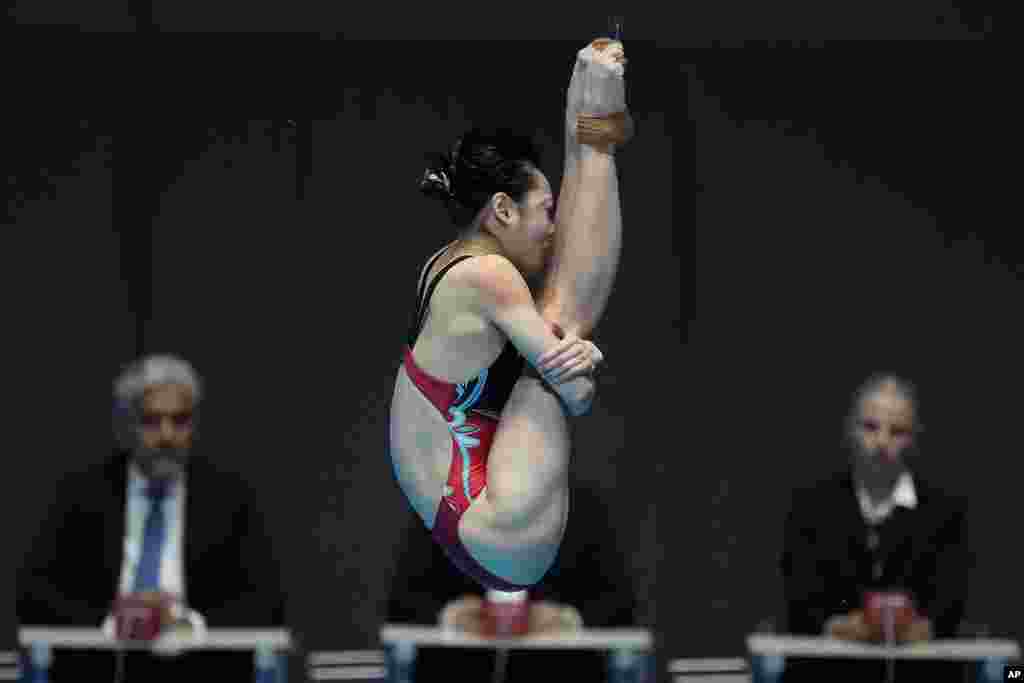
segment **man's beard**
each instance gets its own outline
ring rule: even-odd
[[[871,489],[878,490],[889,490],[894,486],[901,475],[906,471],[908,462],[913,460],[917,452],[917,445],[913,444],[904,448],[896,460],[891,460],[882,455],[878,449],[871,450],[867,449],[855,438],[851,437],[847,445],[855,476],[861,483]]]
[[[140,445],[135,450],[133,454],[134,461],[148,478],[159,479],[175,479],[182,474],[189,457],[190,449],[186,448],[163,447],[159,448],[150,448]]]

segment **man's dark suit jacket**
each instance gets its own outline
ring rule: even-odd
[[[579,611],[586,627],[630,627],[636,624],[636,598],[625,555],[616,542],[605,498],[593,487],[573,484],[570,489],[570,515],[565,537],[554,566],[540,583],[530,589],[531,600],[572,605]],[[440,611],[448,602],[465,595],[483,596],[484,589],[453,566],[417,517],[411,517],[387,607],[387,621],[394,623],[436,625]],[[506,668],[506,683],[571,680],[590,681],[607,680],[606,653],[543,651],[510,651]],[[417,657],[413,681],[436,681],[454,677],[459,680],[490,681],[496,662],[494,651],[420,648]]]
[[[58,483],[56,499],[36,536],[17,575],[17,618],[22,625],[100,627],[118,591],[123,562],[128,456],[118,453],[99,464],[69,475]],[[243,479],[223,471],[195,452],[188,464],[183,559],[187,603],[205,618],[208,628],[256,627],[280,628],[284,622],[284,597],[278,560],[274,553],[264,517]],[[164,678],[173,671],[176,679],[189,667],[223,665],[235,672],[227,680],[252,680],[252,658],[218,654],[191,654],[175,660],[155,661],[146,656],[129,658],[126,680]],[[112,658],[72,656],[63,652],[55,659],[54,682],[61,681],[60,669],[99,666],[113,671]],[[97,673],[99,681],[108,678]]]
[[[890,518],[873,528],[864,521],[857,498],[852,474],[846,471],[806,488],[795,491],[786,521],[781,565],[784,587],[788,633],[820,636],[829,617],[861,608],[863,591],[872,589],[896,588],[912,593],[919,613],[931,620],[936,638],[953,638],[964,615],[969,570],[973,562],[967,544],[967,500],[946,493],[915,473],[913,477],[917,500],[916,509],[895,508]],[[811,680],[832,680],[836,671],[836,665],[819,674],[823,665],[794,661],[786,681],[804,680],[796,671],[806,671]],[[853,674],[851,662],[835,662],[843,670]],[[874,551],[868,540],[873,531],[877,540]],[[921,673],[916,664],[911,679]],[[962,669],[958,669],[952,675],[957,681]]]

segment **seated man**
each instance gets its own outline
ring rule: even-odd
[[[164,627],[188,630],[231,627],[282,627],[284,601],[279,569],[263,518],[246,483],[194,452],[193,444],[201,395],[200,380],[187,362],[168,356],[147,357],[130,366],[115,382],[115,428],[120,448],[105,461],[68,476],[58,483],[56,498],[17,575],[17,617],[21,625],[103,627],[113,635],[112,603],[119,597],[137,595],[164,606]],[[197,653],[178,657],[166,653],[159,657],[142,654],[128,656],[122,669],[127,681],[181,680],[192,674],[199,680],[253,681],[253,658],[251,654]],[[115,658],[108,653],[58,652],[54,660],[52,681],[114,680]]]
[[[921,431],[915,394],[908,383],[890,375],[870,379],[855,394],[845,433],[849,467],[827,480],[794,493],[785,528],[782,562],[788,631],[794,634],[821,635],[860,641],[878,641],[882,635],[861,610],[865,591],[892,590],[908,594],[916,605],[917,617],[897,630],[894,637],[903,642],[955,637],[964,613],[971,556],[967,548],[966,501],[945,492],[911,469],[919,455],[918,435]],[[795,661],[788,663],[784,680],[835,680],[836,674],[855,680],[886,680],[885,662]],[[907,680],[932,680],[938,666],[943,676],[962,681],[962,669],[942,663],[912,664],[896,664],[896,675]]]
[[[555,563],[541,582],[529,589],[532,628],[547,631],[578,627],[580,617],[585,628],[633,627],[636,623],[636,596],[623,551],[616,545],[606,502],[595,488],[570,480],[570,504],[575,522],[569,526]],[[460,624],[479,622],[479,602],[486,592],[480,585],[458,572],[452,572],[445,553],[412,518],[389,598],[386,620],[394,624],[437,625],[444,608]],[[592,681],[607,680],[607,652],[512,650],[502,664],[491,649],[420,648],[417,653],[413,681],[447,680],[455,672],[460,681],[491,681],[496,668],[504,668],[504,683],[569,680]]]

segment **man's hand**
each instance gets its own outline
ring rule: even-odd
[[[176,597],[166,593],[158,591],[145,591],[136,594],[132,597],[138,598],[141,602],[147,606],[159,609],[161,618],[161,628],[164,629],[174,624],[176,620],[175,613],[175,605],[178,601]]]
[[[152,644],[151,651],[155,655],[166,658],[176,658],[185,652],[185,643],[197,635],[189,621],[186,619],[177,621],[165,630],[161,634]]]
[[[486,624],[483,600],[479,596],[465,595],[451,602],[442,610],[439,620],[442,627],[460,632],[478,635],[485,635]],[[570,606],[546,602],[530,603],[529,624],[529,634],[577,631],[583,627],[583,621],[577,610]]]
[[[164,628],[161,634],[153,644],[152,651],[155,655],[167,658],[173,658],[182,654],[185,650],[185,645],[188,641],[202,638],[205,633],[205,623],[201,616],[185,607],[182,603],[176,602],[172,611],[172,622]]]
[[[927,619],[923,618],[916,618],[898,630],[896,635],[899,642],[910,643],[926,642],[932,640],[934,636],[931,622]]]
[[[189,611],[177,596],[157,591],[147,591],[135,595],[147,605],[160,609],[161,618],[161,633],[152,644],[151,651],[155,655],[168,658],[173,658],[181,655],[185,651],[181,641],[195,635],[192,623],[188,617]]]
[[[582,617],[574,607],[547,602],[538,602],[530,605],[529,624],[529,630],[530,634],[541,633],[561,633],[579,631],[583,626]]]
[[[828,636],[839,639],[860,642],[868,642],[875,639],[876,634],[874,629],[864,620],[864,614],[862,610],[855,610],[847,614],[834,617],[826,623],[825,632]]]
[[[846,615],[834,617],[826,624],[826,635],[840,639],[861,642],[882,642],[884,638],[880,628],[873,626],[866,621],[863,611],[856,610]],[[934,638],[932,624],[928,619],[916,618],[910,622],[898,626],[895,635],[897,643],[908,643],[927,642]]]
[[[479,635],[484,633],[484,622],[483,601],[479,596],[465,595],[447,604],[441,612],[439,618],[439,622],[442,627],[451,630]]]

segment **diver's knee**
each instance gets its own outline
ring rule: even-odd
[[[494,482],[488,483],[487,494],[492,511],[492,523],[495,528],[502,531],[512,532],[524,530],[530,526],[536,516],[536,502],[532,499],[536,496],[531,492],[529,487],[522,482],[505,481],[501,483]]]

